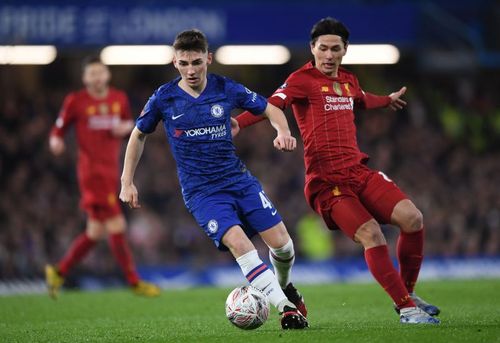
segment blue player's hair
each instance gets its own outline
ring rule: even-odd
[[[311,31],[311,44],[314,45],[318,37],[322,35],[336,35],[340,36],[344,44],[347,45],[349,38],[349,31],[345,25],[341,22],[334,18],[330,17],[326,17],[318,21],[313,27]]]
[[[176,36],[173,46],[175,50],[190,51],[198,51],[203,53],[208,51],[208,42],[206,36],[200,31],[196,29],[192,29],[181,32]]]

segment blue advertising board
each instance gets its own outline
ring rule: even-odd
[[[9,1],[0,6],[0,44],[48,44],[60,46],[76,46],[122,44],[170,44],[177,33],[185,29],[198,28],[206,34],[211,45],[232,44],[271,44],[300,45],[307,44],[312,25],[321,18],[328,16],[336,17],[347,25],[351,31],[352,43],[389,43],[401,45],[412,44],[416,39],[416,24],[418,11],[412,3],[394,3],[370,5],[347,4],[340,6],[334,3],[324,2],[309,4],[305,2],[288,4],[281,2],[258,3],[238,2],[233,3],[215,2],[214,7],[202,2],[191,5],[177,5],[171,3],[152,1],[146,2],[142,5],[127,1],[118,2],[86,3],[57,1],[51,2],[25,2],[21,4]]]

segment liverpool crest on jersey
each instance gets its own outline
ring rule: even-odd
[[[341,86],[338,82],[334,82],[333,85],[333,89],[338,96],[342,96],[342,91]]]
[[[104,115],[104,116],[109,114],[109,107],[107,103],[100,103],[98,107],[99,113],[100,115]]]

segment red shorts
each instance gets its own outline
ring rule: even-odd
[[[338,171],[328,180],[313,179],[305,186],[305,194],[310,206],[320,215],[331,230],[340,229],[352,239],[360,226],[373,218],[383,224],[391,222],[391,217],[394,207],[402,200],[407,199],[406,195],[400,190],[396,184],[380,171],[373,170],[364,165],[358,165]]]
[[[91,220],[92,219],[102,221],[112,218],[123,213],[117,196],[115,193],[109,193],[107,197],[96,199],[95,197],[90,199],[84,196],[81,201],[81,206]]]

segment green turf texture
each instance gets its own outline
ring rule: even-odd
[[[231,325],[225,317],[224,304],[230,289],[202,288],[183,290],[165,290],[160,297],[152,299],[135,296],[129,290],[113,290],[101,292],[65,292],[55,301],[43,295],[8,296],[0,297],[0,342],[225,342],[253,343],[276,342],[290,343],[295,342],[420,342],[500,342],[500,280],[483,280],[465,281],[450,280],[421,282],[417,290],[422,297],[440,306],[442,323],[437,326],[401,325],[388,297],[377,284],[331,284],[299,287],[308,304],[310,328],[302,331],[283,331],[280,326],[277,312],[273,308],[269,320],[261,327],[252,331],[241,330]]]

